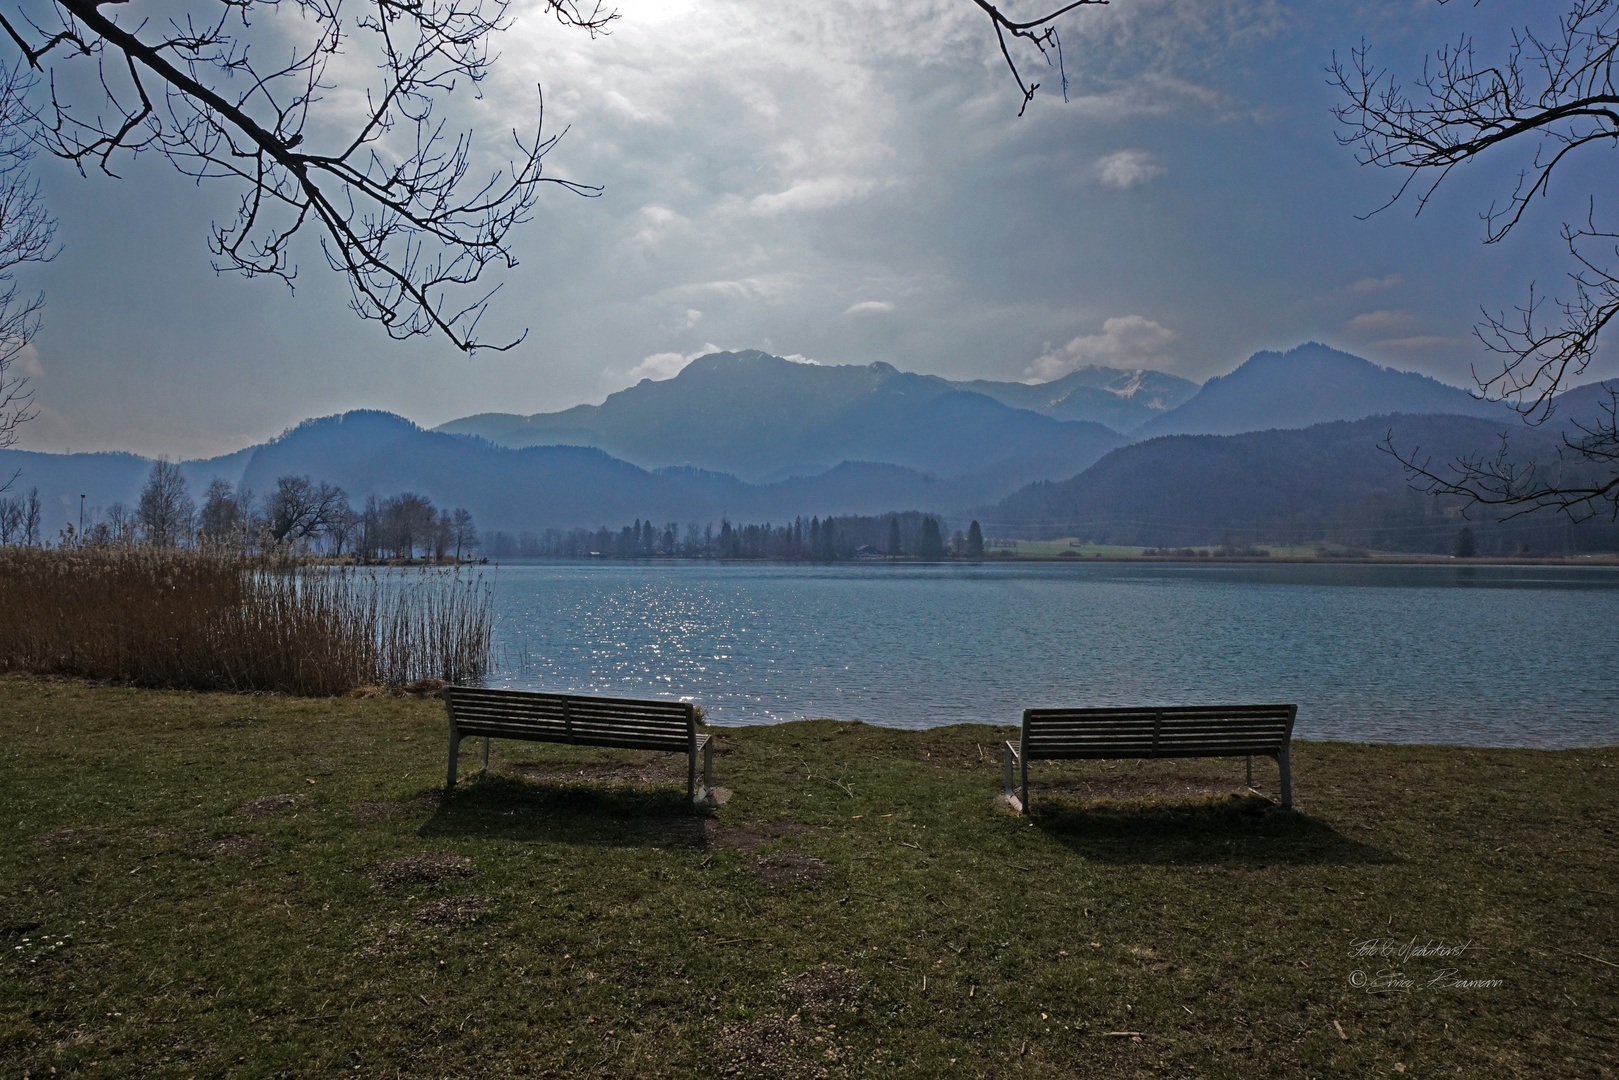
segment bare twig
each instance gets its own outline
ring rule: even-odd
[[[1570,0],[1551,34],[1527,27],[1513,31],[1506,54],[1492,63],[1480,57],[1467,34],[1436,52],[1409,90],[1373,61],[1365,42],[1327,69],[1343,98],[1334,111],[1341,124],[1340,143],[1355,148],[1358,162],[1402,174],[1402,179],[1379,213],[1411,191],[1419,214],[1456,167],[1489,155],[1523,151],[1511,192],[1482,213],[1485,244],[1498,243],[1520,224],[1533,200],[1549,194],[1554,173],[1580,150],[1619,146],[1619,88],[1613,67],[1619,50],[1619,0]],[[1475,332],[1483,346],[1500,357],[1500,368],[1474,376],[1481,396],[1507,402],[1533,425],[1552,418],[1559,394],[1590,366],[1601,336],[1619,312],[1619,233],[1598,225],[1594,197],[1582,223],[1564,223],[1560,235],[1572,261],[1569,296],[1549,301],[1553,322],[1544,321],[1549,299],[1531,284],[1526,303],[1511,314],[1486,310]],[[1513,464],[1503,451],[1493,459],[1459,459],[1438,473],[1409,454],[1397,454],[1420,487],[1521,513],[1550,508],[1580,520],[1606,505],[1619,514],[1619,432],[1611,405],[1602,420],[1575,423],[1556,462]]]
[[[345,8],[339,0],[298,0],[299,22],[276,18],[277,0],[188,0],[185,11],[168,22],[122,17],[114,0],[48,0],[56,24],[45,29],[20,15],[0,22],[25,63],[47,73],[48,101],[31,114],[39,144],[79,167],[115,175],[116,162],[153,151],[196,180],[235,182],[240,192],[234,220],[213,225],[210,243],[217,269],[296,280],[291,244],[308,225],[316,230],[328,266],[347,277],[354,312],[379,323],[396,339],[441,333],[462,350],[511,348],[521,337],[490,346],[476,331],[493,289],[472,289],[489,266],[515,267],[510,231],[528,220],[541,183],[592,196],[601,189],[543,174],[543,161],[562,133],[546,135],[539,100],[531,135],[513,133],[505,165],[488,170],[470,132],[454,132],[443,114],[457,89],[476,93],[494,61],[489,39],[508,26],[508,0],[365,0]],[[561,24],[595,34],[606,31],[616,13],[570,0],[541,0]],[[334,58],[373,65],[378,74],[369,88],[337,83]]]

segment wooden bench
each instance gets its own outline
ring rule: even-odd
[[[1289,747],[1298,706],[1290,704],[1148,707],[1142,708],[1122,707],[1024,710],[1020,740],[1006,742],[1003,755],[1006,797],[1021,813],[1028,811],[1028,765],[1031,760],[1084,759],[1135,759],[1213,757],[1248,757],[1248,784],[1252,786],[1252,757],[1263,756],[1276,760],[1280,771],[1282,807],[1291,807]],[[1019,791],[1014,792],[1014,769],[1018,772]]]
[[[692,703],[655,700],[625,699],[450,686],[444,692],[449,720],[449,759],[446,792],[453,789],[456,781],[460,740],[467,736],[484,736],[483,767],[488,768],[490,738],[498,738],[684,753],[688,754],[688,795],[695,803],[707,797],[712,787],[712,737],[697,731],[696,708]],[[702,790],[697,788],[699,754],[702,758]]]

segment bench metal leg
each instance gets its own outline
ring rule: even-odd
[[[1028,784],[1028,763],[1026,755],[1020,745],[1018,757],[1020,773],[1021,805],[1022,812],[1026,814],[1030,812],[1030,808]]]
[[[1277,756],[1277,760],[1280,772],[1281,792],[1281,807],[1286,808],[1291,808],[1292,800],[1289,749],[1285,744],[1280,750]]]
[[[482,771],[486,773],[489,767],[490,747],[491,738],[486,736],[484,740],[482,758]]]
[[[688,801],[695,802],[696,798],[697,752],[697,747],[693,743],[688,755]]]
[[[1246,785],[1249,789],[1253,789],[1252,759],[1252,755],[1246,757]]]
[[[711,738],[705,743],[704,750],[703,777],[704,795],[706,798],[713,789],[712,773],[713,759],[713,739]]]
[[[446,788],[446,793],[455,786],[457,774],[459,747],[461,736],[453,723],[450,728],[449,739],[449,755]]]
[[[1003,745],[1004,796],[1020,813],[1027,813],[1027,767],[1022,755],[1020,744],[1007,740]],[[1018,769],[1018,777],[1021,781],[1022,798],[1020,799],[1016,785],[1018,781],[1014,776],[1014,769]]]

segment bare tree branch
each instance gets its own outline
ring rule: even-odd
[[[476,334],[493,289],[466,292],[489,266],[514,267],[510,231],[528,220],[542,183],[590,196],[600,188],[544,175],[542,162],[562,134],[546,135],[539,98],[531,134],[513,133],[504,166],[486,170],[472,132],[454,132],[445,114],[457,89],[476,95],[494,60],[489,40],[508,25],[509,0],[349,0],[188,0],[184,14],[159,23],[118,0],[47,0],[55,23],[43,28],[20,12],[21,0],[0,0],[19,13],[0,22],[28,65],[48,71],[49,102],[35,112],[36,136],[51,153],[114,176],[116,161],[153,151],[196,180],[236,182],[241,191],[234,220],[213,225],[210,241],[217,269],[294,281],[293,240],[313,223],[328,266],[347,277],[354,312],[380,323],[394,339],[441,333],[463,350],[511,348],[520,339],[486,345]],[[562,26],[604,33],[617,13],[576,0],[541,0]],[[350,75],[337,78],[338,63],[346,73],[370,62],[377,73],[362,99]]]
[[[1008,38],[1026,41],[1032,44],[1049,66],[1054,52],[1065,100],[1067,92],[1067,76],[1062,64],[1061,45],[1055,22],[1060,16],[1079,7],[1107,5],[1111,0],[1074,0],[1031,19],[1020,21],[1006,14],[988,0],[971,0],[991,18],[1002,54],[1022,96],[1018,116],[1022,116],[1039,87],[1039,83],[1025,80],[1014,58]]]
[[[1515,150],[1525,151],[1509,196],[1482,211],[1485,244],[1499,243],[1519,225],[1532,202],[1549,194],[1554,174],[1579,150],[1619,147],[1619,88],[1614,67],[1619,48],[1619,0],[1571,0],[1550,35],[1530,27],[1514,30],[1506,54],[1493,64],[1480,59],[1470,35],[1436,52],[1408,92],[1388,71],[1373,64],[1365,43],[1327,69],[1344,100],[1335,108],[1341,144],[1354,147],[1359,163],[1404,174],[1382,211],[1413,190],[1418,214],[1458,165]],[[1569,296],[1549,299],[1531,283],[1526,304],[1511,313],[1486,311],[1474,334],[1501,361],[1498,369],[1474,376],[1481,395],[1509,403],[1532,425],[1551,419],[1559,396],[1590,366],[1603,333],[1619,312],[1619,233],[1598,226],[1596,198],[1590,197],[1584,223],[1564,223],[1560,234],[1572,262]],[[1619,488],[1619,430],[1611,407],[1600,422],[1581,421],[1567,434],[1555,465],[1513,465],[1504,448],[1496,458],[1460,460],[1438,473],[1390,445],[1420,487],[1520,513],[1546,507],[1578,518],[1614,502]]]
[[[0,450],[16,444],[19,428],[37,414],[26,376],[14,373],[14,366],[38,331],[44,296],[23,294],[13,275],[17,266],[49,261],[57,251],[54,241],[55,226],[28,171],[33,152],[27,137],[28,112],[23,102],[31,81],[21,67],[0,70]],[[0,476],[0,491],[6,490],[17,476]]]

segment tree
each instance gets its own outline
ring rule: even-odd
[[[966,557],[973,559],[981,559],[984,555],[984,537],[978,521],[973,520],[970,524],[966,540]]]
[[[452,518],[452,528],[456,559],[460,561],[464,549],[470,554],[478,542],[478,534],[471,513],[462,507],[454,511]],[[672,550],[674,525],[671,523],[666,533],[666,543]]]
[[[158,547],[171,547],[182,542],[190,531],[194,514],[194,506],[184,477],[176,464],[161,460],[154,464],[142,489],[136,509],[136,516],[147,543]]]
[[[359,536],[365,519],[363,515],[353,510],[345,498],[340,506],[336,508],[324,526],[324,533],[331,546],[333,556],[341,557],[345,547]]]
[[[1418,214],[1456,167],[1476,160],[1517,154],[1516,180],[1509,195],[1483,212],[1485,244],[1499,243],[1516,229],[1534,200],[1548,196],[1555,172],[1598,149],[1619,147],[1619,100],[1614,63],[1619,51],[1619,0],[1568,0],[1555,29],[1527,27],[1515,32],[1503,57],[1478,57],[1470,35],[1438,51],[1410,91],[1372,62],[1366,45],[1352,51],[1346,64],[1335,58],[1329,70],[1344,100],[1334,111],[1343,127],[1339,141],[1356,149],[1359,163],[1404,174],[1386,208],[1412,191]],[[1531,284],[1526,302],[1511,315],[1487,310],[1475,331],[1482,344],[1500,357],[1500,367],[1478,378],[1480,393],[1508,401],[1533,425],[1549,420],[1557,407],[1557,396],[1588,368],[1604,331],[1619,311],[1618,231],[1598,224],[1599,206],[1593,193],[1582,221],[1564,222],[1560,238],[1570,254],[1569,293],[1550,301]],[[1422,488],[1517,513],[1552,507],[1578,520],[1604,507],[1619,518],[1619,399],[1610,393],[1600,416],[1580,418],[1566,432],[1557,462],[1520,462],[1503,446],[1494,457],[1461,458],[1441,467],[1389,445]]]
[[[40,532],[42,524],[42,510],[38,487],[31,487],[23,503],[22,526],[22,541],[29,546],[37,546],[40,542]]]
[[[15,536],[21,542],[24,511],[24,501],[20,496],[0,498],[0,546],[10,545]]]
[[[1477,554],[1477,546],[1475,537],[1471,528],[1464,525],[1457,533],[1452,548],[1452,556],[1459,558],[1470,558]]]
[[[327,526],[336,514],[348,508],[346,495],[341,488],[323,481],[317,485],[307,476],[286,475],[278,478],[276,489],[269,497],[267,508],[268,528],[273,539],[278,543],[288,538],[307,539]]]
[[[560,136],[544,134],[542,101],[529,136],[512,133],[509,165],[490,174],[481,170],[488,148],[449,126],[448,111],[482,83],[494,60],[490,39],[508,26],[509,0],[371,0],[349,5],[323,0],[300,0],[294,17],[278,17],[279,0],[180,0],[172,17],[121,16],[118,0],[45,0],[46,18],[15,0],[2,0],[0,24],[28,66],[45,73],[50,92],[32,111],[34,139],[84,172],[93,168],[113,177],[123,161],[155,152],[188,177],[236,187],[235,219],[211,227],[210,246],[220,268],[294,281],[291,245],[307,226],[316,230],[328,266],[348,279],[352,309],[363,319],[378,320],[393,339],[441,333],[464,351],[487,347],[475,335],[490,292],[465,293],[491,264],[515,266],[509,243],[510,230],[527,220],[541,184],[550,183],[590,196],[600,189],[542,175],[543,160]],[[595,35],[617,15],[573,0],[541,0],[559,23]]]
[[[20,426],[36,415],[26,377],[14,373],[13,367],[38,330],[44,296],[24,296],[14,278],[15,269],[22,264],[49,261],[54,255],[54,223],[39,196],[38,187],[27,171],[34,152],[26,128],[29,115],[23,99],[30,83],[21,70],[12,68],[0,73],[0,450],[15,444]],[[0,478],[0,491],[6,490],[16,478],[16,474]]]
[[[417,546],[429,547],[431,543],[436,519],[436,511],[431,501],[414,493],[407,492],[383,501],[379,508],[379,548],[393,552],[396,557],[409,559],[414,557]]]
[[[916,555],[924,561],[936,561],[944,557],[944,543],[937,519],[931,516],[924,516],[917,540]]]
[[[886,553],[890,556],[899,556],[904,554],[901,537],[898,515],[890,517]]]
[[[223,543],[239,532],[241,525],[241,516],[233,486],[225,478],[216,477],[210,483],[204,494],[202,507],[198,515],[198,532],[214,543]]]

